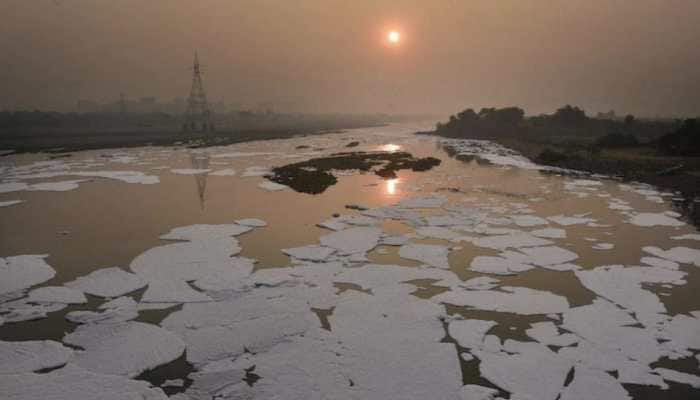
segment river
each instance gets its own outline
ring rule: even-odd
[[[444,139],[413,135],[428,125],[398,124],[329,134],[198,149],[177,146],[83,151],[50,160],[46,154],[11,155],[0,158],[0,361],[0,387],[14,399],[37,398],[52,392],[60,399],[85,396],[104,386],[104,397],[121,389],[150,398],[202,399],[206,398],[363,399],[562,399],[689,398],[700,395],[700,235],[672,206],[675,195],[644,185],[538,166],[509,150],[489,142]],[[402,152],[441,159],[440,165],[427,171],[398,170],[394,179],[354,170],[331,171],[338,181],[320,194],[307,194],[265,179],[272,168],[343,152]]]

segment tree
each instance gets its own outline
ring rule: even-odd
[[[480,118],[479,117],[475,111],[473,109],[469,108],[457,114],[458,119],[461,121],[470,122],[476,121]]]
[[[686,119],[680,127],[673,132],[667,134],[658,139],[657,143],[660,150],[668,155],[679,156],[688,156],[695,157],[700,156],[700,125],[696,119]]]
[[[493,123],[501,123],[511,125],[518,125],[524,120],[524,110],[518,107],[507,107],[502,109],[490,108],[482,108],[478,115],[482,121]]]
[[[578,107],[572,107],[571,105],[567,105],[563,107],[558,109],[552,116],[552,120],[563,125],[569,125],[573,126],[580,125],[586,122],[588,118],[583,110]]]

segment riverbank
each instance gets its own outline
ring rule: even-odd
[[[480,137],[472,139],[490,140],[516,151],[538,164],[610,176],[625,182],[636,181],[650,184],[665,190],[679,193],[681,197],[676,197],[674,204],[694,225],[700,227],[700,157],[673,157],[657,155],[654,148],[646,146],[638,146],[620,149],[604,149],[594,155],[584,148],[541,143],[526,139],[511,137]],[[418,133],[439,136],[435,131]]]
[[[259,140],[283,139],[299,136],[316,135],[343,131],[349,129],[383,126],[383,124],[369,123],[367,124],[333,124],[311,128],[285,128],[218,131],[210,133],[192,132],[186,132],[171,130],[123,131],[52,132],[46,132],[23,134],[0,134],[0,148],[6,154],[43,152],[52,153],[66,153],[85,150],[92,150],[110,148],[121,148],[147,146],[161,146],[182,145],[195,148],[227,145],[244,142]]]

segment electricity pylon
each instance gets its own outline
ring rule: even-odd
[[[211,114],[202,81],[202,73],[198,59],[197,51],[195,53],[193,67],[193,74],[191,91],[187,101],[187,107],[183,129],[187,132],[214,132],[214,126],[211,120]]]

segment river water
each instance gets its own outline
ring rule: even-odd
[[[401,124],[330,134],[199,149],[151,147],[80,152],[52,160],[44,154],[4,156],[0,170],[0,318],[0,383],[13,398],[35,398],[52,391],[58,398],[79,398],[99,386],[135,385],[132,391],[155,398],[239,398],[476,399],[691,398],[700,394],[700,273],[700,234],[672,208],[674,196],[648,186],[540,167],[512,152],[489,142],[450,140],[412,134],[428,126]],[[347,151],[406,151],[417,157],[438,157],[442,164],[426,172],[400,170],[396,179],[384,179],[371,172],[335,171],[338,182],[317,196],[272,184],[263,176],[273,167]]]

